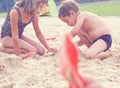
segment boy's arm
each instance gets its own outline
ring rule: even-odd
[[[83,23],[84,23],[85,17],[83,13],[82,13],[79,15],[78,16],[76,20],[76,23],[74,27],[70,32],[70,36],[74,38],[79,32],[82,27]]]
[[[39,27],[38,20],[38,18],[37,13],[34,17],[34,19],[32,23],[33,23],[33,26],[37,37],[47,50],[49,50],[49,46],[48,46],[46,41]]]
[[[84,44],[82,40],[80,40],[76,42],[78,46],[82,46]]]

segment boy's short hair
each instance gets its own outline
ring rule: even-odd
[[[58,12],[58,17],[64,16],[65,17],[70,15],[70,13],[69,13],[71,10],[77,12],[79,10],[78,3],[72,0],[66,0],[68,1],[64,1],[60,4]]]

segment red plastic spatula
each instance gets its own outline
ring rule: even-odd
[[[35,52],[30,52],[26,54],[22,57],[22,59],[26,59],[30,57],[32,57],[37,53]]]
[[[62,74],[64,77],[69,83],[69,88],[86,88],[84,87],[85,85],[84,80],[80,74],[79,75],[78,71],[77,67],[78,69],[77,63],[78,65],[78,52],[75,44],[73,43],[68,35],[65,35],[65,37],[62,48],[61,49],[61,60],[62,58],[60,65],[62,73]]]
[[[49,37],[51,38],[46,38],[46,40],[56,40],[56,37]]]

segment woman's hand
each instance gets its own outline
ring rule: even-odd
[[[57,53],[59,51],[55,48],[49,48],[48,51],[53,53]]]

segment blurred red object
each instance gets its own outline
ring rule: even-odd
[[[62,74],[64,77],[69,83],[69,88],[85,88],[85,84],[84,80],[80,74],[78,72],[78,64],[77,66],[78,62],[78,52],[75,44],[73,43],[68,35],[65,35],[65,37],[61,51],[61,57],[62,59],[60,64],[61,68]]]
[[[30,58],[28,57],[33,57],[36,53],[37,52],[30,52],[26,54],[21,58],[23,59]]]
[[[52,38],[46,38],[46,40],[55,40],[57,38],[54,37],[50,37]]]

